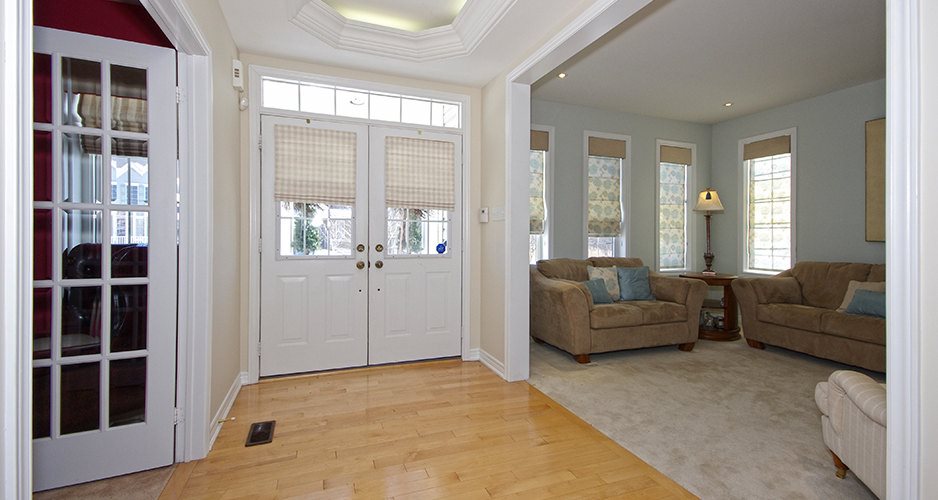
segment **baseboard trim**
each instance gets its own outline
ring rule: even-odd
[[[479,361],[502,378],[507,380],[504,363],[482,349],[479,349]]]
[[[471,349],[462,357],[463,361],[480,361],[480,349],[478,348]]]
[[[207,451],[211,451],[215,441],[223,425],[225,419],[226,419],[241,388],[248,376],[247,372],[239,372],[236,376],[232,383],[226,396],[218,410],[214,416],[211,423],[211,434]]]

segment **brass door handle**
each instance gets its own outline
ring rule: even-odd
[[[379,260],[375,262],[375,267],[379,269],[381,269],[383,266],[383,261]]]
[[[381,244],[377,244],[375,247],[375,251],[380,252],[381,252],[384,250],[384,246]]]
[[[359,261],[356,263],[356,267],[360,270],[365,268],[365,264],[363,261]]]

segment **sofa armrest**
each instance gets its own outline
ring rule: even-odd
[[[886,407],[886,389],[867,375],[852,371],[840,370],[835,372],[830,376],[829,381],[833,390],[844,393],[846,397],[859,411],[882,427],[886,427],[887,416]]]
[[[747,340],[758,340],[758,321],[756,317],[757,312],[756,309],[758,303],[755,292],[752,286],[753,279],[747,278],[738,278],[733,281],[731,286],[737,300],[740,310],[743,333]]]
[[[530,335],[576,355],[590,353],[590,311],[593,306],[591,294],[584,285],[573,281],[547,278],[532,265],[530,275]]]
[[[658,300],[682,304],[686,304],[689,291],[692,285],[699,280],[669,276],[658,273],[650,273],[649,278],[652,293],[655,297]]]

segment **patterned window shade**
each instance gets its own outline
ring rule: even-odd
[[[659,256],[661,269],[684,269],[686,265],[686,178],[687,164],[666,163],[662,161],[660,165],[659,200]]]
[[[386,203],[387,207],[455,211],[455,144],[451,142],[391,136],[385,138],[386,175],[385,179]]]
[[[126,97],[111,97],[112,129],[119,129],[123,131],[147,133],[148,103],[146,99]],[[101,105],[102,99],[100,95],[92,94],[81,94],[79,100],[79,114],[82,118],[82,126],[90,128],[102,128]],[[82,135],[81,139],[83,151],[88,154],[102,154],[100,136]],[[112,143],[112,154],[123,156],[146,156],[145,152],[141,155],[139,149],[125,150],[119,149],[131,143],[127,141],[118,141],[118,143]]]
[[[620,235],[622,219],[621,200],[621,158],[589,156],[588,164],[588,235],[592,237],[614,237]]]
[[[530,190],[529,194],[530,210],[530,234],[543,234],[546,220],[545,189],[544,172],[546,151],[538,150],[532,150],[530,153]]]
[[[300,126],[276,125],[274,129],[275,139],[275,176],[274,195],[277,200],[308,203],[320,203],[350,206],[355,204],[357,149],[357,138],[354,132],[318,129]]]

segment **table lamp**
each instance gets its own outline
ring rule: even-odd
[[[704,257],[706,268],[703,273],[715,273],[711,268],[714,256],[711,250],[711,217],[712,213],[720,213],[725,210],[720,200],[717,192],[711,188],[707,188],[699,193],[697,202],[694,211],[704,213],[706,222],[706,250]]]

